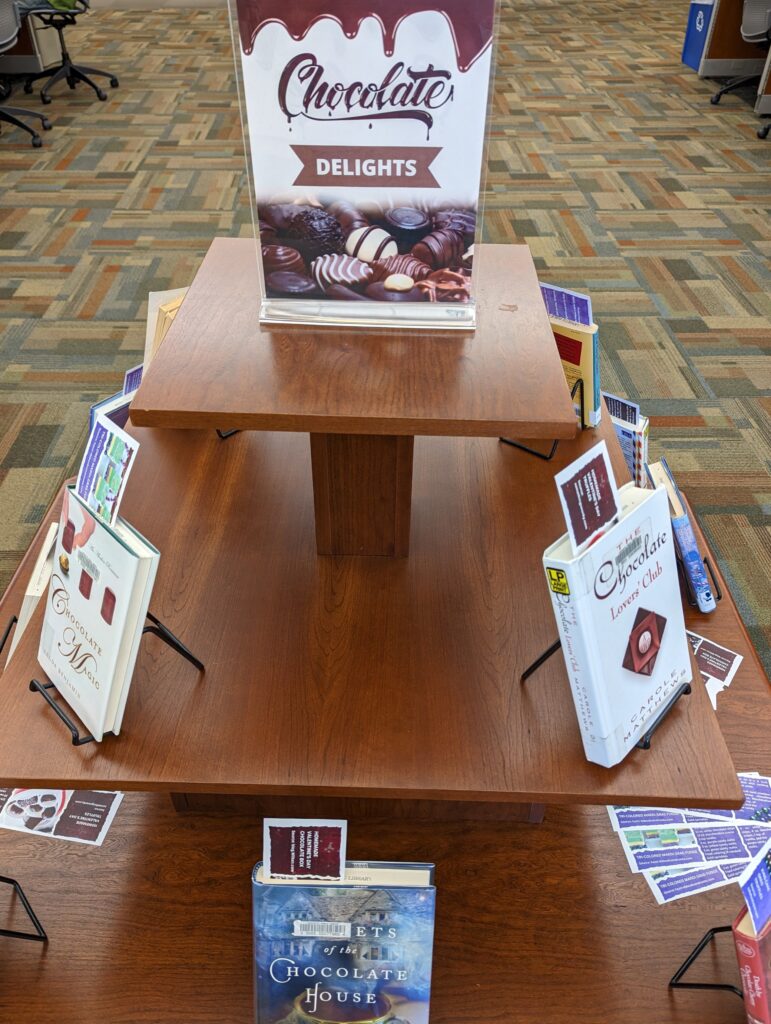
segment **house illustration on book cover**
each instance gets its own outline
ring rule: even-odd
[[[391,1024],[427,1024],[430,987],[434,908],[434,888],[377,888],[255,885],[254,890],[254,914],[258,1024],[298,1024],[318,1020],[338,1022],[381,1021]]]

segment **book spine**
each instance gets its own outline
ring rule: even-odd
[[[578,719],[586,758],[591,762],[610,767],[620,759],[603,738],[609,732],[591,667],[600,663],[593,648],[591,624],[582,610],[580,573],[570,564],[545,556],[544,566],[561,643],[562,650]]]
[[[675,538],[682,562],[700,611],[706,613],[714,611],[716,607],[716,602],[711,590],[704,565],[688,515],[686,512],[683,516],[672,517],[672,524]]]
[[[596,426],[600,423],[602,406],[600,380],[599,330],[595,330],[592,341],[592,371],[593,383],[592,406],[588,417],[592,426]]]
[[[735,947],[740,974],[745,1007],[748,1024],[771,1024],[771,1004],[769,997],[768,981],[765,974],[761,949],[761,941],[754,937],[738,932],[737,927],[747,911],[743,910],[732,926]]]

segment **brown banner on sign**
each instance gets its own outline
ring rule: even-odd
[[[361,146],[339,147],[292,144],[291,148],[304,165],[293,184],[318,187],[331,186],[366,187],[440,188],[439,184],[431,171],[430,166],[440,152],[442,147],[401,147]]]

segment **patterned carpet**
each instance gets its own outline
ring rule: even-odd
[[[528,241],[544,280],[591,292],[601,332],[604,387],[639,401],[652,420],[652,455],[667,454],[721,561],[754,642],[771,671],[771,533],[769,529],[771,434],[771,293],[767,260],[771,253],[771,143],[756,140],[753,110],[736,95],[714,108],[707,99],[714,88],[679,63],[686,8],[684,0],[639,5],[610,0],[508,0],[504,4],[489,167],[486,233],[490,241]],[[56,126],[37,151],[15,130],[4,131],[0,144],[0,490],[0,588],[7,582],[52,494],[80,455],[90,403],[120,387],[123,372],[142,357],[146,292],[188,284],[212,237],[251,231],[226,11],[94,12],[69,37],[72,52],[117,74],[122,85],[101,104],[88,90],[59,88],[48,112]],[[36,107],[37,99],[20,95],[13,102]]]

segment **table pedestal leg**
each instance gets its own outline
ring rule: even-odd
[[[413,452],[414,440],[412,436],[333,434],[310,434],[317,550],[324,555],[353,555],[406,556],[409,548]]]

